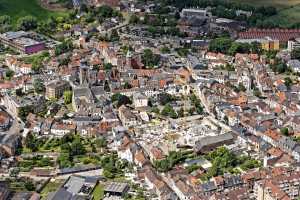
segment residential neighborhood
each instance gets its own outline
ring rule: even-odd
[[[214,1],[206,0],[196,3],[189,0],[184,4],[180,1],[90,0],[74,0],[68,2],[64,18],[51,16],[50,20],[39,22],[30,16],[22,18],[14,28],[9,16],[0,16],[0,48],[0,200],[73,200],[77,199],[98,200],[228,200],[299,200],[300,195],[300,28],[282,28],[259,25],[259,21],[276,12],[276,8],[263,6],[258,8],[235,3],[224,3],[218,4]],[[61,10],[59,2],[46,0],[42,5]]]

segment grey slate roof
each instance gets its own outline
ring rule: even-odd
[[[289,150],[293,150],[296,146],[297,144],[298,143],[292,140],[292,139],[288,137],[283,136],[279,139],[279,143],[286,146]]]
[[[233,139],[233,135],[230,133],[226,133],[224,134],[223,134],[215,136],[209,136],[205,137],[200,140],[196,142],[196,147],[194,147],[198,150],[199,150],[204,147],[210,145],[218,143],[225,141],[231,140]]]
[[[210,181],[210,182],[205,183],[201,185],[201,187],[202,191],[207,192],[213,191],[217,189],[216,184],[215,186],[214,182]]]

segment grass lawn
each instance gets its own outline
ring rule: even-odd
[[[17,18],[23,17],[27,15],[31,15],[35,17],[39,20],[43,20],[47,19],[52,16],[63,16],[67,13],[65,12],[56,12],[47,10],[41,7],[38,1],[40,0],[0,0],[0,15],[8,15],[12,17],[14,24],[19,19]]]
[[[64,180],[56,180],[53,182],[50,181],[44,188],[41,192],[41,199],[43,200],[47,199],[48,194],[51,192],[52,192],[56,191],[61,184],[63,184]]]
[[[99,183],[96,187],[93,192],[93,198],[96,200],[98,200],[103,199],[104,195],[104,187],[103,185]]]

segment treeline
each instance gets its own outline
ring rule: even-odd
[[[185,1],[179,0],[161,0],[158,2],[162,4],[161,8],[167,7],[172,5],[181,10],[184,8],[202,8],[211,7],[212,14],[218,17],[227,18],[236,20],[241,21],[245,21],[249,26],[263,28],[273,28],[281,26],[280,22],[268,19],[278,13],[276,8],[272,6],[253,6],[248,4],[229,1],[219,0],[183,0]],[[253,13],[249,18],[245,15],[237,15],[235,11],[240,10],[251,12]],[[289,27],[294,28],[300,27],[300,24],[290,24]]]
[[[262,54],[263,51],[260,44],[256,42],[254,42],[250,44],[246,43],[242,43],[236,42],[229,38],[218,38],[211,40],[209,46],[209,51],[217,53],[221,53],[230,55],[234,56],[237,53],[249,53]]]

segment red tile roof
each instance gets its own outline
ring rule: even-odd
[[[250,29],[247,31],[239,33],[239,38],[244,39],[259,39],[267,37],[271,37],[273,39],[277,39],[282,42],[286,42],[291,39],[294,38],[300,37],[300,29],[257,29],[253,28],[255,29]]]

